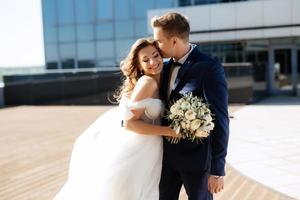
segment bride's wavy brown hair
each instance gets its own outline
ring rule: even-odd
[[[154,46],[159,52],[161,54],[159,50],[157,42],[155,42],[155,40],[151,38],[143,38],[139,39],[132,45],[129,53],[125,59],[121,61],[120,66],[120,68],[124,76],[125,77],[121,86],[116,92],[114,96],[118,102],[121,98],[123,96],[130,97],[136,84],[138,80],[143,74],[138,58],[138,54],[140,50],[148,46]]]

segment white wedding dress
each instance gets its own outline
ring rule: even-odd
[[[145,108],[145,111],[141,119],[147,123],[155,124],[159,124],[160,118],[163,108],[162,102],[158,99],[150,98],[131,104],[126,101],[122,100],[118,108],[114,108],[105,113],[100,117],[76,140],[70,162],[68,180],[60,191],[53,200],[159,200],[159,183],[161,174],[162,158],[162,137],[153,135],[143,135],[126,130],[121,127],[121,120],[129,120],[133,115],[131,109]]]

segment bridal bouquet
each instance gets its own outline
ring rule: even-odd
[[[202,101],[202,99],[192,95],[192,93],[188,93],[183,95],[183,97],[178,100],[171,106],[167,116],[171,121],[170,127],[175,131],[177,135],[180,135],[180,137],[167,137],[168,141],[174,144],[178,143],[182,139],[189,139],[198,142],[202,140],[200,139],[208,136],[211,130],[213,130],[214,126],[212,115],[208,105]]]

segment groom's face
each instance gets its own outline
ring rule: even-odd
[[[154,27],[153,30],[153,36],[154,38],[158,43],[160,49],[164,58],[174,57],[174,46],[171,38],[166,37],[166,33],[164,31],[161,27]]]

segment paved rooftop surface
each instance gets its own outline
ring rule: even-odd
[[[295,198],[300,199],[300,114],[300,97],[281,97],[280,96],[266,99],[256,104],[246,106],[234,113],[234,117],[231,121],[230,130],[230,139],[227,162],[242,174],[282,193]]]
[[[0,184],[0,200],[51,200],[66,180],[70,155],[75,139],[98,117],[104,112],[113,107],[107,106],[19,106],[0,109]],[[239,130],[237,125],[243,128],[244,119],[243,114],[256,107],[250,106],[231,105],[229,109],[233,116],[232,123],[233,127],[228,158],[230,164],[226,166],[225,189],[220,193],[214,196],[216,200],[284,200],[289,200],[290,198],[268,187],[263,185],[252,179],[251,173],[247,174],[241,166],[244,162],[244,169],[249,164],[245,164],[248,158],[250,165],[261,164],[246,157],[252,154],[246,154],[241,158],[239,153],[241,147],[239,145],[240,140],[247,141],[246,135],[241,135],[246,133]],[[186,200],[187,198],[183,189],[179,200]],[[299,156],[297,161],[296,157],[288,163],[292,164],[299,163]],[[261,127],[261,123],[256,122],[251,128]],[[287,131],[281,134],[281,138],[285,138]],[[266,169],[258,167],[255,171],[260,171]],[[265,136],[265,130],[260,134]],[[230,163],[238,165],[232,167]],[[255,149],[259,146],[264,145],[255,145]],[[285,123],[289,124],[286,118]],[[268,129],[269,125],[264,129]]]

